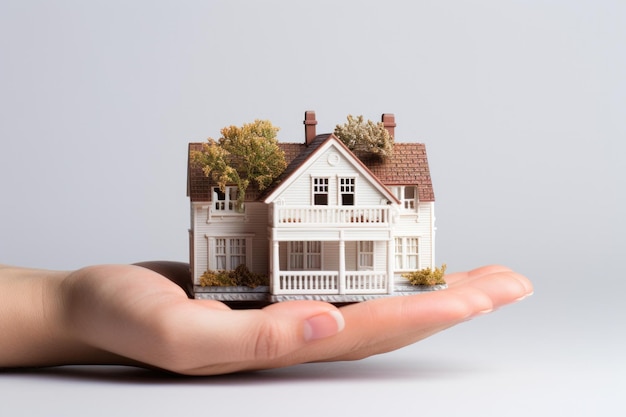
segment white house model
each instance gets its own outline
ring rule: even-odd
[[[415,291],[400,274],[428,267],[433,268],[435,263],[434,196],[424,143],[395,143],[393,155],[387,158],[358,158],[333,134],[316,135],[315,112],[305,112],[305,143],[278,143],[285,154],[287,167],[271,186],[262,192],[248,190],[243,211],[236,210],[236,187],[227,187],[224,193],[198,168],[188,166],[188,195],[191,201],[190,261],[196,297],[224,300],[265,300],[273,302],[291,299],[316,299],[334,302],[351,302]],[[253,289],[238,287],[200,287],[200,277],[205,271],[231,270],[244,263],[250,271],[269,276],[269,285]],[[383,114],[382,122],[393,138],[396,118],[391,114]],[[189,152],[201,149],[202,143],[189,143]]]

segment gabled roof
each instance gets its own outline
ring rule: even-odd
[[[434,201],[434,195],[425,146],[421,143],[395,143],[393,156],[385,159],[361,157],[361,162],[384,186],[403,185],[417,185],[419,201],[430,202]],[[311,156],[316,149],[329,138],[332,134],[323,134],[317,136],[308,146],[303,143],[278,143],[279,147],[285,152],[287,167],[271,186],[261,194],[251,185],[246,199],[255,199],[268,196],[273,192],[305,161]],[[210,200],[210,182],[205,176],[201,168],[193,168],[188,159],[188,168],[187,194],[192,202]],[[189,152],[202,149],[202,143],[189,143]]]
[[[315,137],[305,150],[300,153],[297,157],[293,159],[283,173],[276,180],[263,196],[263,201],[269,203],[273,201],[275,196],[279,194],[285,187],[289,185],[296,173],[308,165],[313,159],[315,155],[333,146],[349,160],[354,164],[355,169],[361,173],[364,177],[368,177],[371,182],[387,199],[399,203],[397,199],[389,190],[350,150],[333,134],[323,134]]]

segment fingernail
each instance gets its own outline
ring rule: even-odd
[[[523,300],[533,295],[534,293],[535,292],[531,292],[523,296],[516,299],[515,301],[518,302]]]
[[[304,337],[306,341],[311,341],[332,336],[343,330],[345,323],[343,316],[339,311],[334,310],[311,317],[304,322]]]

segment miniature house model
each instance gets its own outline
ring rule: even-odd
[[[248,189],[243,210],[235,210],[236,188],[227,186],[224,193],[199,168],[188,166],[188,195],[191,201],[190,259],[196,298],[208,298],[228,301],[263,300],[274,302],[292,299],[316,299],[334,302],[351,302],[415,291],[400,274],[434,266],[434,196],[424,143],[395,143],[393,155],[387,158],[358,159],[334,134],[317,135],[315,113],[305,112],[305,140],[300,143],[279,143],[287,163],[287,169],[263,192]],[[232,270],[243,263],[250,271],[269,276],[269,285],[253,289],[245,287],[200,287],[200,277],[206,271]],[[391,114],[383,114],[382,122],[393,138],[396,118]],[[189,143],[189,152],[201,149],[202,143]]]

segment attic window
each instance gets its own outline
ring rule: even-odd
[[[314,205],[328,205],[328,190],[329,178],[314,177],[312,179],[313,197],[313,201]]]
[[[341,202],[342,206],[351,206],[355,204],[355,178],[339,178],[339,187]]]

